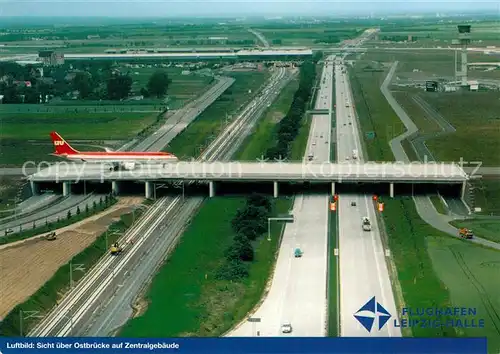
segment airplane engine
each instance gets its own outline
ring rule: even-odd
[[[122,164],[123,168],[126,170],[132,170],[134,169],[136,164],[133,162],[126,162]]]

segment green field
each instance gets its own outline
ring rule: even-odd
[[[473,192],[474,192],[475,203],[474,207],[481,207],[481,214],[492,215],[500,215],[500,182],[496,179],[486,179],[482,179],[473,181],[472,184],[475,188]]]
[[[253,97],[248,92],[250,89],[253,94],[263,85],[269,76],[268,71],[262,72],[236,72],[231,74],[236,80],[219,98],[196,118],[181,134],[177,135],[165,149],[173,153],[181,159],[185,159],[191,157],[197,157],[210,143],[224,127],[224,122],[226,118],[226,114],[236,118],[235,111],[251,99]]]
[[[460,161],[460,157],[467,161],[482,161],[483,166],[500,166],[500,120],[497,113],[500,109],[500,101],[496,92],[457,92],[455,93],[438,93],[434,95],[427,93],[423,96],[427,102],[433,106],[441,115],[457,129],[455,133],[434,139],[428,140],[427,145],[439,160],[450,161]]]
[[[500,243],[500,219],[472,219],[474,220],[460,221],[459,220],[451,222],[451,224],[458,228],[466,228],[471,229],[476,236],[490,240],[495,242]]]
[[[360,127],[363,134],[363,140],[366,147],[369,159],[375,161],[393,161],[394,157],[388,143],[393,138],[407,131],[404,126],[385,98],[380,90],[380,86],[386,76],[385,72],[364,71],[369,63],[362,61],[358,61],[354,69],[349,72],[351,85],[357,114],[359,119]],[[375,131],[375,139],[369,139],[365,133]]]
[[[298,87],[298,79],[293,79],[281,92],[275,102],[268,108],[263,116],[257,124],[253,132],[249,135],[236,154],[235,158],[238,160],[254,160],[266,154],[267,146],[272,146],[275,142],[275,128],[277,123],[286,115],[291,104],[295,93]]]
[[[398,277],[402,287],[405,306],[415,308],[456,306],[477,308],[477,317],[485,319],[486,328],[478,329],[467,328],[456,332],[452,329],[414,328],[413,335],[417,337],[458,336],[487,336],[490,343],[490,349],[500,350],[500,316],[500,300],[497,295],[500,290],[500,283],[493,280],[500,264],[500,252],[488,249],[457,239],[452,238],[441,232],[434,229],[420,219],[410,197],[385,200],[385,209],[383,216],[387,229],[389,244],[398,273]]]
[[[214,280],[216,269],[225,260],[224,251],[231,244],[233,236],[231,221],[238,209],[244,205],[246,198],[236,197],[215,197],[207,200],[184,234],[180,243],[156,276],[147,294],[148,308],[144,314],[129,321],[121,330],[120,336],[131,337],[219,336],[245,317],[260,299],[272,268],[282,226],[276,223],[271,225],[271,243],[264,237],[258,238],[254,246],[256,258],[250,265],[250,276],[241,282]],[[291,204],[290,200],[283,198],[276,201],[275,214],[287,212]]]
[[[52,131],[57,131],[77,149],[102,150],[97,145],[102,145],[104,141],[126,140],[134,137],[149,126],[156,122],[159,113],[145,113],[141,114],[135,113],[70,113],[62,115],[53,113],[27,114],[3,114],[0,118],[0,125],[2,129],[0,135],[0,165],[15,166],[20,166],[26,161],[56,161],[55,157],[49,156],[54,150],[49,134]],[[86,139],[86,144],[71,142],[80,139]],[[96,144],[88,144],[89,140]]]
[[[151,76],[155,71],[160,70],[165,71],[171,81],[167,91],[168,100],[168,105],[177,104],[177,106],[184,104],[188,100],[195,98],[203,93],[214,79],[212,77],[197,75],[192,73],[188,75],[182,75],[182,71],[189,70],[188,68],[175,68],[170,67],[166,68],[158,68],[148,64],[137,64],[137,66],[146,66],[144,67],[128,67],[122,66],[121,70],[126,72],[128,71],[133,80],[132,91],[139,92],[142,87],[146,87]]]
[[[334,255],[334,250],[338,248],[338,233],[337,229],[338,223],[338,213],[329,212],[328,219],[329,226],[328,233],[329,231],[328,250],[328,296],[328,337],[335,337],[339,336],[339,322],[340,318],[339,307],[339,302],[340,298],[339,293],[338,270],[339,272],[338,261],[338,256]]]
[[[438,197],[440,196],[431,196],[430,199],[436,209],[438,213],[443,214],[448,214],[446,206],[444,205],[442,200]]]
[[[379,36],[380,40],[390,39],[386,37],[406,37],[409,35],[413,36],[413,40],[417,40],[411,45],[420,46],[445,46],[452,45],[452,40],[458,38],[457,25],[464,23],[456,20],[451,23],[444,23],[436,21],[425,21],[428,23],[417,23],[420,21],[412,21],[405,24],[401,23],[385,24],[381,25],[381,31]],[[472,46],[483,46],[497,44],[500,42],[498,34],[498,21],[484,21],[478,22],[474,21],[473,23],[467,23],[472,25],[471,30]],[[395,45],[396,41],[390,41],[390,45]]]
[[[268,42],[273,45],[296,46],[327,45],[336,45],[343,40],[355,38],[363,32],[364,26],[359,26],[347,24],[339,24],[332,22],[332,23],[312,25],[313,24],[299,24],[295,25],[291,24],[262,26],[256,26],[255,29],[262,33]]]

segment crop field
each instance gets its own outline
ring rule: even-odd
[[[491,281],[495,276],[500,265],[500,252],[474,245],[468,242],[452,238],[429,226],[419,218],[412,200],[408,197],[385,200],[385,210],[383,214],[389,237],[389,245],[395,261],[404,296],[405,306],[415,308],[457,306],[477,309],[477,319],[485,319],[485,328],[469,328],[457,330],[450,329],[414,328],[413,335],[417,337],[458,336],[470,337],[487,336],[490,343],[490,350],[498,352],[500,348],[500,300],[497,295],[500,290],[500,283]]]
[[[269,71],[263,71],[261,72],[232,72],[229,75],[234,77],[236,81],[210,106],[193,122],[180,134],[174,138],[166,149],[173,153],[181,159],[185,159],[191,157],[197,157],[200,153],[217,135],[223,128],[227,113],[229,122],[231,114],[235,119],[234,112],[250,100],[253,94],[249,94],[249,89],[253,93],[263,85],[269,76]]]

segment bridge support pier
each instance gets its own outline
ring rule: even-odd
[[[30,181],[30,185],[33,197],[34,196],[39,194],[39,192],[38,183],[37,185],[35,181]]]
[[[119,188],[118,181],[112,181],[111,190],[112,188],[112,194],[116,196],[119,192]]]
[[[145,184],[145,196],[147,199],[151,199],[153,196],[153,187],[152,182],[146,181]]]
[[[276,198],[278,197],[278,190],[279,192],[278,182],[274,181],[276,182],[273,182],[273,197]]]
[[[390,197],[393,198],[394,198],[394,183],[390,183],[390,192],[389,190],[390,194]]]
[[[331,185],[331,192],[332,196],[335,195],[335,182],[332,182]]]
[[[463,200],[465,196],[466,188],[466,182],[464,182],[466,181],[462,182],[461,195],[461,199]]]
[[[69,196],[71,193],[71,183],[69,182],[63,182],[63,196]]]
[[[210,181],[209,184],[209,197],[211,198],[215,196],[215,183],[214,181]]]

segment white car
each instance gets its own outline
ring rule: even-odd
[[[286,323],[282,325],[281,329],[282,333],[292,333],[292,327],[290,323]]]
[[[350,160],[350,157],[348,156],[347,155],[345,159],[347,160]]]

